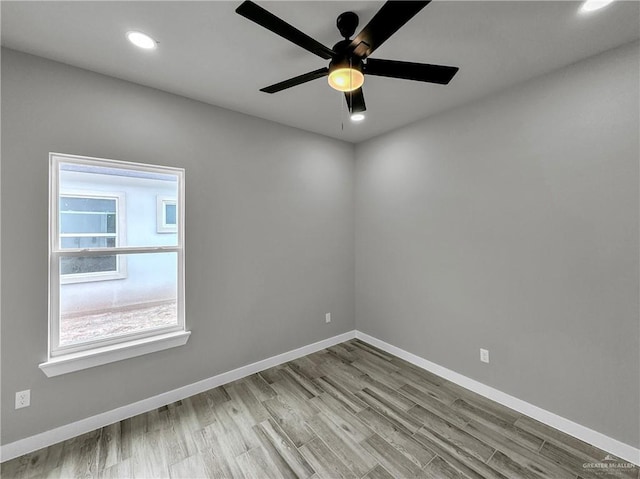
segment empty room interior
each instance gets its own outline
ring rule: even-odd
[[[541,1],[233,1],[1,1],[1,296],[0,469],[2,478],[302,478],[563,479],[640,478],[640,6],[636,0]]]

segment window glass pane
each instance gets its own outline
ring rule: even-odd
[[[68,346],[166,327],[178,325],[177,304],[177,253],[149,253],[147,254],[115,255],[103,258],[116,258],[127,259],[127,278],[110,281],[100,281],[65,284],[60,285],[60,346]],[[61,259],[61,269],[64,261],[83,259],[66,257]]]
[[[115,199],[110,199],[78,197],[61,196],[60,201],[60,211],[75,212],[117,213]]]
[[[65,257],[61,258],[60,269],[62,275],[75,274],[97,273],[106,272],[113,272],[117,271],[117,259],[115,255],[109,256],[75,257]]]
[[[66,236],[61,238],[61,248],[71,248],[75,249],[80,248],[95,248],[116,247],[116,240],[115,236],[111,237],[107,236],[95,237],[97,236]]]
[[[116,233],[117,209],[117,199],[103,198],[60,196],[60,234],[77,233]]]
[[[73,213],[61,211],[60,216],[60,234],[79,233],[116,233],[116,214],[96,213]]]
[[[165,207],[165,223],[168,225],[176,225],[177,223],[177,215],[176,208],[177,208],[176,204],[166,204]]]
[[[59,174],[61,198],[60,234],[88,233],[117,233],[117,246],[123,247],[166,246],[176,246],[178,239],[177,232],[158,232],[157,223],[158,214],[157,197],[178,198],[179,175],[111,167],[60,162]],[[108,205],[98,202],[84,202],[74,199],[78,192],[86,192],[88,196],[117,196],[122,199]],[[178,207],[174,205],[172,212],[166,210],[167,224],[172,214],[173,224],[176,224]]]

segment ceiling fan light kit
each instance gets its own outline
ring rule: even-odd
[[[346,61],[336,64],[332,61],[329,68],[328,81],[329,84],[332,88],[341,92],[349,92],[359,89],[364,83],[364,75],[360,64],[353,65]]]
[[[328,84],[334,89],[345,93],[345,99],[353,121],[360,121],[365,118],[363,113],[366,109],[362,87],[367,75],[379,76],[447,85],[457,72],[457,67],[378,59],[367,59],[372,53],[428,4],[431,0],[417,1],[387,1],[364,28],[352,39],[359,22],[358,15],[353,12],[342,13],[337,19],[336,26],[344,39],[329,48],[287,23],[250,0],[246,0],[236,9],[236,13],[326,60],[330,60],[329,66],[288,79],[261,89],[261,91],[272,94],[328,75]]]

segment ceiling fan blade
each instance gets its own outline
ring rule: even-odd
[[[278,35],[307,50],[319,56],[324,59],[331,59],[335,52],[279,18],[258,5],[251,1],[246,0],[236,9],[236,13],[256,23]]]
[[[447,66],[418,63],[378,59],[368,59],[363,68],[365,74],[434,83],[447,85],[460,68]]]
[[[355,54],[362,58],[366,58],[422,9],[429,4],[431,0],[423,1],[387,1],[357,36],[353,40],[350,47]]]
[[[349,92],[345,92],[345,97],[349,110],[351,114],[356,113],[360,113],[366,111],[366,107],[362,88],[357,88],[359,89]]]
[[[297,76],[283,81],[269,86],[261,89],[260,91],[271,94],[308,82],[322,77],[328,75],[328,69],[329,68],[325,67],[320,69]]]

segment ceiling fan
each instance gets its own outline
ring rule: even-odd
[[[351,39],[358,25],[358,15],[353,12],[345,12],[338,16],[336,24],[339,31],[344,39],[329,48],[292,26],[273,14],[251,1],[246,0],[236,9],[237,13],[316,55],[326,60],[330,60],[329,66],[306,73],[263,88],[260,91],[272,94],[328,75],[328,84],[336,90],[344,92],[349,110],[353,119],[357,113],[363,118],[362,114],[366,109],[362,87],[366,75],[372,75],[441,84],[448,84],[458,71],[458,67],[369,58],[370,55],[431,1],[387,1],[358,35]]]

